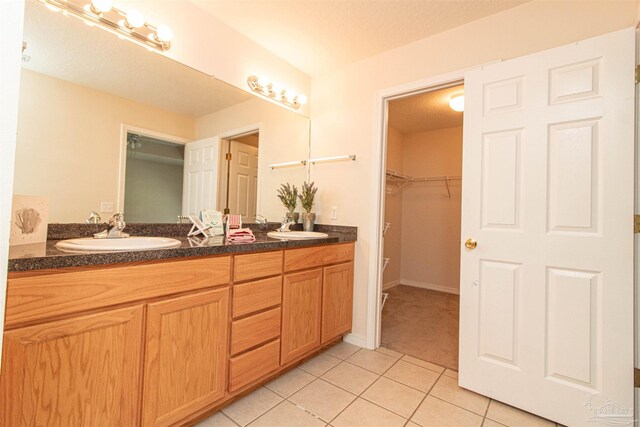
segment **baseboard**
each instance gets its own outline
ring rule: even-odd
[[[383,285],[382,289],[385,290],[391,289],[392,288],[401,284],[401,280],[398,279],[384,284]]]
[[[401,279],[399,284],[415,287],[432,290],[459,295],[459,289],[453,289],[449,287],[428,283]]]
[[[357,346],[364,348],[366,348],[366,340],[364,336],[352,333],[348,333],[343,339],[344,341]]]

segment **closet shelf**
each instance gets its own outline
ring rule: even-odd
[[[422,182],[444,182],[446,186],[447,192],[450,199],[451,195],[449,184],[449,182],[454,181],[461,181],[462,177],[460,176],[447,176],[425,177],[415,177],[400,173],[396,171],[392,170],[387,170],[386,175],[387,181],[393,183],[399,183],[401,187],[409,183]]]

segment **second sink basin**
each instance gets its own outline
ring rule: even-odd
[[[310,239],[314,239],[327,238],[328,234],[320,232],[302,231],[294,231],[284,232],[272,231],[267,234],[268,237],[283,240],[293,240]]]
[[[56,247],[61,250],[74,252],[95,251],[130,251],[141,250],[162,249],[179,247],[182,243],[176,239],[161,237],[130,237],[126,238],[108,239],[82,238],[64,240],[56,243]]]

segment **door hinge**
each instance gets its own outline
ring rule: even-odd
[[[640,83],[640,65],[636,65],[635,70],[635,83],[638,84]]]
[[[634,387],[636,388],[640,388],[640,369],[638,368],[634,368]]]
[[[634,234],[640,233],[640,215],[634,215]]]
[[[231,159],[232,161],[232,154],[230,153],[226,153],[226,160],[230,161]]]

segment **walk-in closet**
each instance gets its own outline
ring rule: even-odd
[[[458,368],[458,340],[462,159],[463,123],[463,85],[457,85],[393,100],[389,104],[387,135],[385,200],[382,327],[381,342],[382,346],[455,370]]]

